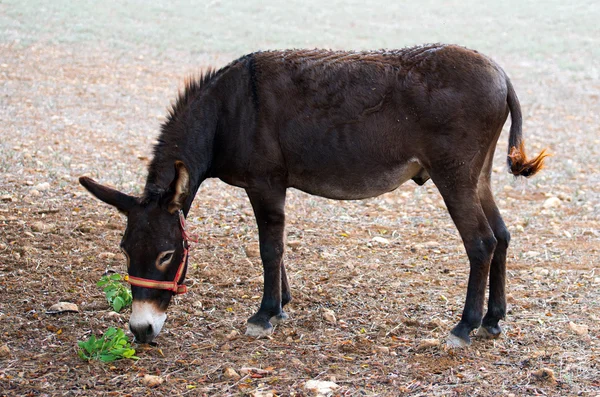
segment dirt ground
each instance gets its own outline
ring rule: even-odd
[[[461,351],[446,350],[442,342],[462,312],[469,264],[457,232],[433,183],[420,187],[411,182],[382,197],[361,201],[337,202],[290,190],[287,203],[287,250],[285,258],[292,289],[289,322],[277,327],[271,338],[257,340],[244,336],[246,319],[258,308],[263,283],[254,217],[244,192],[215,180],[205,181],[197,195],[187,223],[201,241],[192,248],[188,283],[191,292],[175,298],[157,346],[136,346],[139,361],[123,360],[112,363],[84,362],[77,355],[76,342],[112,326],[126,328],[130,310],[113,317],[96,281],[108,270],[125,272],[125,260],[117,248],[126,220],[114,210],[91,197],[76,181],[83,174],[130,193],[141,192],[153,143],[169,104],[186,75],[209,65],[221,66],[242,53],[199,51],[194,57],[177,49],[159,57],[144,44],[133,44],[134,52],[103,43],[66,43],[35,36],[19,42],[20,29],[3,26],[9,34],[0,44],[0,347],[0,396],[114,395],[311,395],[303,387],[309,379],[332,380],[340,386],[335,395],[353,396],[506,395],[600,396],[600,75],[596,56],[581,47],[565,50],[563,56],[551,58],[500,49],[494,55],[511,76],[522,101],[525,137],[531,154],[547,147],[554,154],[543,173],[529,180],[514,180],[505,170],[507,131],[501,136],[496,155],[493,181],[496,198],[513,238],[508,257],[508,311],[502,339],[491,341],[474,339],[471,347]],[[50,315],[45,311],[58,300],[77,303],[81,313]],[[163,384],[151,389],[141,382],[145,373],[163,377]],[[226,367],[241,373],[240,380],[225,377]],[[333,310],[336,322],[327,321],[324,309]],[[427,339],[441,340],[442,344],[423,347]],[[600,40],[590,32],[586,45]],[[245,373],[247,367],[263,370]]]

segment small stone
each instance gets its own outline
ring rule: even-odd
[[[424,247],[429,248],[436,248],[440,246],[440,243],[436,241],[428,241],[423,244]]]
[[[155,387],[161,385],[164,381],[163,377],[152,375],[145,374],[141,381],[144,385],[145,385],[149,387]]]
[[[48,182],[44,182],[37,185],[35,185],[33,189],[34,189],[40,192],[45,191],[50,189],[50,185]]]
[[[121,317],[121,314],[114,311],[109,311],[105,316],[109,318],[118,319],[122,318]]]
[[[335,325],[337,322],[335,314],[333,310],[322,308],[322,316],[323,318],[327,323]]]
[[[2,195],[0,198],[0,200],[6,202],[10,202],[14,201],[14,198],[10,195]]]
[[[388,239],[378,236],[374,237],[372,239],[373,243],[374,242],[385,245],[389,244],[391,242]]]
[[[251,397],[274,397],[274,395],[272,392],[264,391],[255,391],[250,394]]]
[[[78,313],[79,309],[77,305],[73,303],[67,302],[58,302],[50,307],[46,312],[46,314],[58,314],[68,312],[73,312]]]
[[[542,369],[532,372],[532,375],[539,380],[551,383],[553,384],[556,383],[556,379],[553,370],[548,368],[542,368]]]
[[[557,207],[561,205],[561,201],[559,198],[555,197],[549,197],[549,198],[545,200],[542,206],[547,209]]]
[[[31,189],[29,192],[29,195],[32,196],[36,197],[41,196],[41,195],[40,191],[39,191],[35,189]]]
[[[441,343],[439,339],[423,339],[416,349],[418,351],[426,350],[427,349],[440,346]]]
[[[226,339],[228,340],[232,340],[236,338],[240,335],[238,331],[236,330],[232,330],[227,336],[226,334]]]
[[[297,240],[289,240],[291,241],[287,241],[287,245],[291,248],[294,249],[300,247],[301,243],[301,241]]]
[[[39,222],[34,222],[31,226],[32,231],[37,232],[51,232],[57,227],[53,224],[48,224],[41,222],[37,221]]]
[[[107,252],[103,252],[98,255],[99,260],[100,259],[111,259],[115,258],[116,254],[115,253]]]
[[[241,378],[241,377],[233,368],[229,367],[228,367],[224,369],[223,374],[226,379],[230,379],[237,380]]]
[[[10,357],[11,353],[9,348],[8,345],[4,344],[5,345],[0,346],[0,359]]]
[[[569,322],[569,328],[575,333],[580,336],[584,336],[588,334],[588,326],[584,324],[577,324],[573,322]]]
[[[515,228],[515,230],[521,233],[523,233],[525,229],[524,228],[522,225],[517,225]]]
[[[390,350],[389,347],[385,346],[376,346],[375,349],[377,352],[385,355],[389,355],[390,354]]]
[[[550,270],[545,268],[539,267],[535,267],[534,269],[534,273],[541,276],[546,277],[550,274]]]
[[[541,255],[541,253],[537,251],[527,251],[524,255],[529,258],[533,258]]]
[[[326,381],[316,380],[313,379],[306,382],[304,386],[304,390],[305,390],[313,395],[318,397],[331,395],[334,391],[340,387],[340,386],[335,383],[330,381]]]
[[[258,247],[250,246],[246,246],[245,249],[246,256],[249,258],[259,258],[260,256],[260,251]]]

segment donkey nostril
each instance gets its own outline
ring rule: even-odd
[[[152,325],[148,325],[148,327],[146,329],[146,336],[152,336],[153,334],[153,329]]]

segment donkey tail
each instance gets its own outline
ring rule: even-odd
[[[506,81],[508,90],[507,101],[511,116],[511,123],[509,139],[507,162],[509,168],[509,172],[516,176],[520,176],[529,177],[534,175],[544,167],[544,159],[550,155],[545,148],[538,156],[528,160],[526,154],[524,140],[522,137],[522,116],[520,104],[515,91],[509,78],[507,76]]]

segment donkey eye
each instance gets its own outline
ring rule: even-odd
[[[168,264],[172,260],[174,251],[166,251],[159,254],[157,262],[158,262],[159,266],[164,266]]]

